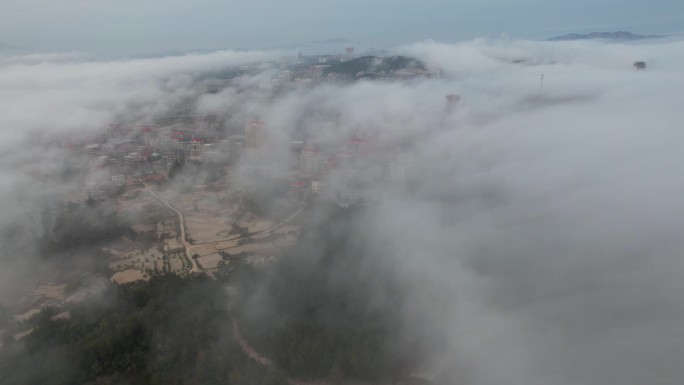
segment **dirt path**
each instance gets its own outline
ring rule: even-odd
[[[238,343],[245,354],[249,357],[265,367],[269,367],[273,366],[273,361],[257,351],[257,350],[246,341],[240,331],[238,322],[232,311],[232,303],[233,299],[238,293],[238,289],[234,287],[227,287],[226,291],[229,297],[228,311],[233,323],[233,337]],[[307,381],[291,378],[287,378],[288,383],[291,385],[330,385],[330,381],[324,380]]]
[[[197,243],[192,245],[191,248],[194,247],[209,245],[214,245],[226,242],[237,242],[241,240],[251,239],[255,239],[268,234],[277,229],[285,225],[294,218],[303,212],[307,207],[302,207],[294,213],[284,220],[260,232],[243,237],[217,241],[211,242]]]
[[[255,349],[245,340],[240,331],[238,322],[235,318],[231,310],[230,314],[233,324],[233,337],[238,343],[245,354],[250,358],[256,361],[260,364],[264,366],[272,366],[272,361],[260,353]]]
[[[237,288],[233,287],[226,288],[229,298],[228,310],[233,324],[232,333],[234,338],[238,343],[242,351],[250,358],[254,360],[264,367],[269,367],[274,364],[271,360],[259,352],[245,339],[240,331],[239,324],[232,311],[232,300],[238,293]],[[181,228],[181,240],[186,249],[186,254],[192,263],[192,272],[198,272],[201,270],[197,265],[196,261],[191,258],[190,250],[194,247],[208,245],[213,245],[225,242],[225,240],[221,241],[198,244],[194,245],[187,241],[185,229],[185,219],[183,214],[155,192],[147,185],[146,190],[164,205],[178,214]],[[303,207],[281,222],[263,231],[245,237],[229,240],[234,241],[256,238],[269,233],[288,223],[291,220],[304,211],[306,207]],[[330,385],[329,381],[325,380],[305,381],[288,377],[287,381],[291,385]]]

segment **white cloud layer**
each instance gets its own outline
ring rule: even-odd
[[[417,188],[410,193],[390,193],[378,206],[369,208],[368,235],[376,242],[390,246],[407,279],[416,281],[416,311],[448,306],[446,318],[434,318],[434,324],[420,326],[446,333],[450,342],[443,376],[456,384],[678,384],[684,376],[681,359],[684,355],[684,237],[684,199],[682,110],[684,83],[684,42],[677,41],[643,44],[558,43],[481,40],[453,45],[429,42],[398,48],[397,52],[414,55],[434,68],[441,67],[446,77],[402,83],[362,82],[349,85],[322,85],[273,100],[255,98],[255,94],[234,89],[200,98],[199,111],[227,114],[228,121],[240,122],[259,116],[284,137],[301,127],[317,127],[332,137],[358,129],[376,131],[387,137],[406,132],[419,140],[413,153]],[[41,162],[41,153],[27,159],[16,152],[19,145],[31,150],[27,132],[65,132],[103,127],[113,118],[133,109],[140,117],[162,113],[188,95],[192,75],[268,57],[265,53],[218,52],[214,54],[114,62],[84,62],[68,59],[5,58],[0,64],[0,133],[2,156],[2,201],[21,208],[18,196],[30,183],[18,171],[29,162]],[[445,94],[460,93],[462,100],[454,112],[446,113]],[[244,78],[243,87],[263,82],[264,78]],[[638,72],[631,64],[645,60],[648,69]]]

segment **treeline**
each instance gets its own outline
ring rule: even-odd
[[[241,203],[245,206],[246,210],[259,216],[271,218],[278,221],[283,220],[292,212],[292,204],[288,198],[290,182],[285,179],[261,175],[257,175],[251,180],[249,185],[241,195]]]
[[[134,236],[129,223],[119,216],[113,206],[93,200],[90,198],[83,204],[68,203],[54,212],[49,209],[43,210],[43,235],[40,241],[40,249],[44,255],[65,251],[78,247],[90,245],[127,235]]]
[[[188,161],[179,162],[177,161],[173,163],[168,173],[168,179],[171,180],[178,178],[184,179],[184,188],[188,188],[192,185],[199,183],[212,183],[220,180],[225,177],[226,174],[223,165],[218,163],[204,163],[197,161],[188,160]]]
[[[369,381],[377,383],[396,383],[432,342],[410,332],[405,318],[416,305],[407,300],[407,287],[395,270],[393,258],[382,245],[373,245],[366,234],[364,209],[343,209],[336,205],[318,204],[307,211],[299,242],[273,265],[261,269],[234,255],[221,265],[218,282],[203,276],[178,277],[173,275],[155,276],[150,281],[111,287],[97,299],[69,306],[70,318],[54,317],[59,311],[47,309],[32,319],[26,329],[33,328],[33,333],[16,342],[6,333],[5,346],[0,352],[0,383],[8,384],[286,384],[287,377],[301,379],[328,379],[335,383],[347,381]],[[238,288],[231,304],[244,338],[261,353],[274,361],[273,367],[268,369],[248,358],[232,337],[232,322],[228,307],[229,301],[223,280]]]
[[[388,265],[389,258],[372,254],[362,235],[357,230],[362,219],[359,209],[343,209],[334,205],[318,207],[310,213],[311,219],[302,232],[303,237],[297,246],[264,274],[259,275],[249,270],[242,275],[233,273],[233,279],[244,293],[235,307],[238,314],[243,334],[256,348],[272,359],[292,377],[309,379],[356,380],[393,383],[420,350],[421,341],[404,335],[405,303],[401,284]]]
[[[4,348],[0,351],[0,380],[3,385],[46,384],[141,384],[239,384],[250,385],[287,383],[282,374],[274,370],[267,370],[246,357],[232,338],[231,331],[232,324],[227,309],[228,299],[220,283],[203,276],[184,278],[173,275],[152,278],[148,283],[140,282],[119,286],[113,286],[100,298],[64,309],[70,311],[70,319],[55,319],[56,309],[46,309],[29,321],[34,332],[18,341],[6,337]]]

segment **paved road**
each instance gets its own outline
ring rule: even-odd
[[[233,337],[238,343],[240,347],[247,356],[265,367],[272,366],[273,362],[268,358],[256,350],[244,337],[240,331],[238,322],[232,311],[232,300],[238,293],[237,289],[230,286],[227,290],[229,297],[229,314],[233,323]],[[202,271],[197,265],[195,260],[191,258],[190,248],[206,245],[213,245],[226,242],[226,240],[192,245],[186,240],[185,225],[185,219],[183,213],[174,207],[150,188],[146,185],[146,190],[164,205],[178,214],[181,227],[181,238],[186,250],[186,254],[193,264],[192,272],[197,272]],[[233,241],[255,238],[268,234],[274,230],[284,225],[304,211],[306,207],[302,207],[283,221],[263,231],[245,237],[228,240]],[[290,385],[330,385],[330,381],[326,380],[321,380],[307,381],[291,378],[286,379]]]
[[[186,249],[186,254],[192,264],[192,272],[197,272],[201,271],[196,262],[192,257],[190,251],[194,247],[223,243],[227,241],[236,241],[255,238],[268,234],[274,230],[284,225],[304,211],[306,207],[301,208],[284,220],[277,224],[263,231],[241,238],[196,244],[192,244],[186,240],[185,219],[183,213],[174,207],[149,187],[149,186],[145,186],[147,191],[167,207],[177,213],[179,217],[181,230],[181,240]],[[240,331],[238,322],[232,311],[232,300],[238,293],[237,289],[230,286],[227,290],[229,297],[228,311],[233,323],[233,337],[238,343],[240,347],[247,356],[265,367],[273,366],[273,362],[268,358],[256,350],[244,337]],[[290,385],[330,385],[331,382],[327,380],[321,380],[307,381],[291,378],[286,379]]]
[[[197,263],[192,257],[190,253],[190,250],[193,245],[188,242],[186,237],[185,220],[183,213],[175,208],[164,199],[155,192],[150,187],[146,186],[146,190],[158,200],[162,203],[167,207],[177,213],[179,217],[181,233],[181,240],[186,250],[186,256],[190,261],[192,265],[191,272],[197,272],[201,271]]]

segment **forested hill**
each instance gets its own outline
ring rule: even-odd
[[[291,377],[310,380],[328,379],[334,382],[358,381],[384,384],[396,382],[426,350],[435,348],[439,343],[430,337],[431,331],[425,329],[426,335],[412,333],[406,328],[407,314],[412,313],[417,317],[428,316],[417,311],[418,304],[407,301],[405,284],[396,273],[394,258],[380,245],[370,246],[363,235],[364,209],[331,207],[327,212],[320,208],[312,217],[325,218],[305,224],[300,244],[270,268],[263,276],[237,280],[242,294],[235,308],[244,335],[257,349],[273,360]],[[428,324],[414,319],[415,324]]]
[[[325,380],[335,384],[361,382],[379,384],[398,383],[425,353],[440,345],[437,334],[429,327],[414,330],[406,325],[428,325],[423,318],[437,315],[420,311],[420,303],[407,300],[407,288],[398,271],[392,253],[366,236],[367,208],[341,208],[335,204],[319,204],[309,208],[302,219],[302,235],[297,243],[273,264],[258,267],[239,256],[220,266],[217,281],[204,276],[152,276],[151,281],[112,286],[102,294],[80,303],[69,303],[60,308],[49,308],[3,334],[4,347],[0,351],[0,385],[52,384],[59,385],[83,384],[168,385],[196,384],[285,385],[289,380]],[[247,357],[233,330],[233,315],[243,338],[258,352],[273,362],[267,367]],[[25,335],[16,341],[14,335]]]
[[[274,370],[264,368],[246,356],[231,336],[231,320],[228,313],[228,300],[221,284],[204,276],[186,278],[171,275],[153,278],[150,282],[138,282],[121,286],[112,286],[102,297],[61,309],[47,308],[22,326],[32,328],[32,332],[17,342],[10,334],[5,334],[4,346],[0,351],[0,385],[27,385],[40,384],[63,385],[85,384],[160,385],[202,384],[283,385],[287,383],[284,377]]]
[[[363,56],[347,61],[334,63],[325,69],[324,75],[332,73],[354,76],[358,73],[370,73],[391,72],[404,69],[413,69],[426,70],[425,64],[416,59],[410,57],[402,56],[376,57],[378,56]]]

